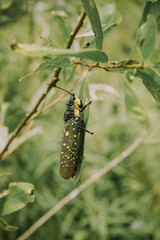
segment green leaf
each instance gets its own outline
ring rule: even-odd
[[[125,81],[125,101],[126,109],[128,113],[132,118],[136,120],[146,128],[148,129],[150,125],[149,119],[147,114],[138,97],[135,91],[131,85],[127,78]]]
[[[95,33],[96,39],[96,46],[98,49],[102,49],[103,41],[103,36],[101,23],[98,11],[94,0],[82,0],[83,5],[87,15],[89,19],[94,33]]]
[[[150,37],[150,33],[148,30],[148,37],[153,39],[152,40],[152,42],[150,38],[150,42],[151,41],[153,45],[151,47],[153,47],[154,50],[154,33],[152,32],[156,31],[157,27],[157,24],[155,27],[155,20],[152,20],[152,23],[148,24],[148,27],[144,25],[147,21],[148,22],[148,16],[151,15],[155,18],[158,23],[160,16],[160,2],[159,0],[157,1],[147,1],[139,24],[139,28],[137,32],[135,44],[134,48],[131,54],[130,59],[131,59],[135,52],[138,44],[139,44],[138,41],[140,36],[137,36],[145,33],[143,32],[147,31],[147,27],[148,29],[149,25],[153,24],[153,29],[151,29],[152,34]],[[141,45],[142,44],[143,46],[143,36],[142,37]],[[149,48],[151,50],[150,45]],[[144,28],[146,29],[143,30],[143,28]],[[141,31],[142,30],[142,33],[140,33]],[[142,28],[140,27],[143,26]],[[147,39],[147,36],[146,37]],[[146,43],[145,44],[146,46]],[[148,54],[148,51],[147,52]],[[143,55],[142,56],[143,58]]]
[[[112,24],[108,26],[103,28],[103,38],[105,38],[117,25],[117,23],[112,23]]]
[[[153,1],[155,2],[149,1],[148,2],[147,0],[146,5],[143,12],[142,18],[141,18],[139,26],[140,26],[147,21],[147,18],[148,14],[152,14],[156,19],[158,21],[160,17],[160,2],[159,0],[157,1]]]
[[[109,26],[103,28],[103,38],[105,38],[117,25],[117,23],[114,23]],[[87,43],[82,47],[85,48],[89,48],[94,46],[96,42],[96,37],[92,38],[89,42],[88,40]]]
[[[18,44],[14,43],[11,47],[15,52],[20,53],[24,55],[34,57],[53,56],[63,56],[74,57],[83,58],[91,60],[98,62],[107,62],[108,60],[108,56],[103,51],[96,49],[75,50],[65,49],[57,49],[39,46],[32,44]]]
[[[18,229],[18,227],[9,225],[4,219],[0,217],[0,227],[7,231],[14,231]]]
[[[157,30],[157,25],[155,17],[153,15],[149,14],[147,17],[147,21],[143,24],[140,27],[137,32],[136,41],[136,45],[139,47],[143,60],[145,60],[150,56],[153,51],[155,47],[156,38]]]
[[[28,76],[29,76],[35,73],[36,72],[49,70],[53,70],[52,71],[57,68],[65,68],[70,66],[74,66],[72,62],[69,58],[65,57],[55,57],[55,58],[47,60],[40,64],[37,69],[32,72],[31,72],[28,74],[19,79],[19,81],[21,81]]]
[[[122,17],[120,13],[118,12],[117,11],[115,2],[112,2],[111,1],[107,2],[102,8],[101,11],[101,15],[102,23],[107,25],[108,26],[114,23],[119,24],[121,23],[122,19]]]
[[[59,31],[59,33],[61,37],[62,40],[63,38],[63,43],[65,44],[69,38],[70,34],[72,31],[72,27],[71,22],[65,11],[52,11],[51,14],[53,15],[54,19],[54,27],[58,29]]]
[[[141,77],[145,86],[149,91],[158,103],[160,104],[160,75],[154,70],[148,67],[147,68],[141,69],[137,69],[136,76]]]
[[[9,184],[9,195],[6,196],[1,199],[0,200],[0,215],[3,216],[7,215],[19,210],[24,207],[28,204],[34,202],[35,197],[33,193],[34,189],[34,187],[32,184],[23,182],[14,182]]]
[[[79,93],[79,97],[84,105],[89,101],[89,90],[88,77],[88,73],[84,79],[83,79],[80,89]],[[88,120],[89,112],[89,107],[88,107],[84,110],[83,115],[83,119],[85,124],[87,124]]]
[[[37,68],[35,72],[49,70],[53,70],[57,68],[65,68],[70,66],[74,64],[72,62],[69,58],[65,57],[55,57],[54,59],[48,60],[44,62]]]
[[[83,157],[84,145],[85,136],[85,132],[83,132],[81,136],[82,137],[78,137],[78,141],[77,144],[79,145],[78,148],[78,153],[79,157],[76,168],[75,179],[75,183],[78,184],[80,182],[82,170]],[[89,87],[88,82],[87,75],[82,82],[80,89],[79,96],[79,97],[84,105],[89,101]],[[83,116],[84,126],[83,126],[85,129],[88,121],[89,113],[89,107],[87,107],[83,112]]]
[[[160,47],[159,50],[158,50],[155,52],[154,53],[151,60],[153,65],[151,65],[155,68],[160,69]]]

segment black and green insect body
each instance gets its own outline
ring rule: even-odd
[[[93,133],[85,129],[85,124],[83,120],[83,113],[84,109],[92,102],[88,102],[84,107],[83,104],[81,100],[77,97],[76,97],[74,93],[70,93],[67,91],[71,96],[68,103],[67,104],[67,108],[64,114],[64,120],[65,122],[63,135],[62,140],[62,144],[60,156],[60,169],[59,171],[61,176],[66,180],[72,177],[76,174],[76,170],[78,165],[81,164],[83,156],[84,140],[85,136],[85,132],[89,132],[90,134],[94,134]]]

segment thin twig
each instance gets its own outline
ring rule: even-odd
[[[147,133],[144,133],[138,138],[123,152],[117,157],[114,159],[108,164],[103,168],[93,175],[93,176],[83,183],[81,185],[71,192],[65,197],[60,201],[58,202],[56,206],[55,206],[44,215],[38,220],[25,232],[20,236],[19,236],[17,240],[24,240],[31,236],[36,230],[44,224],[68,203],[75,198],[83,191],[91,185],[97,181],[105,174],[109,171],[116,166],[126,158],[133,152],[142,144],[145,139],[147,135]]]
[[[117,65],[113,65],[109,66],[110,65],[105,66],[98,64],[100,63],[93,64],[89,64],[78,61],[72,60],[72,61],[75,66],[80,65],[88,67],[89,71],[93,70],[91,69],[93,68],[97,68],[104,69],[106,71],[111,71],[113,69],[119,68],[134,69],[144,69],[141,64],[131,64],[133,65],[127,64],[127,62],[124,64]]]
[[[73,32],[71,33],[70,38],[67,44],[66,48],[69,49],[70,49],[71,45],[72,45],[73,41],[75,38],[78,32],[82,26],[83,24],[83,22],[86,16],[86,12],[84,11],[82,14],[78,24]]]
[[[61,69],[62,68],[57,68],[59,69],[56,69],[53,77],[50,83],[46,89],[42,94],[33,108],[30,112],[26,114],[26,115],[22,121],[14,131],[11,135],[2,151],[1,150],[0,156],[0,160],[4,158],[4,153],[7,152],[8,148],[11,143],[21,130],[27,123],[32,116],[36,113],[39,106],[43,100],[47,95],[51,89],[51,88],[56,86],[56,84],[59,79],[58,79]],[[84,19],[85,19],[86,14],[84,11],[73,33],[71,33],[71,34],[66,47],[68,49],[70,48],[72,44],[74,39],[78,32],[81,27],[82,27]]]

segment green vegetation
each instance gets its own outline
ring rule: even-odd
[[[53,240],[71,239],[78,240],[160,240],[160,173],[159,169],[160,143],[159,132],[160,128],[159,117],[160,91],[160,45],[159,41],[160,31],[160,0],[154,1],[133,0],[129,1],[98,1],[90,0],[74,1],[70,0],[52,1],[27,0],[21,2],[14,0],[1,0],[0,6],[0,117],[0,239],[15,240],[33,239],[38,240],[44,239]],[[83,168],[78,168],[78,179],[82,170],[81,182],[76,186],[74,178],[67,181],[60,177],[59,172],[60,153],[64,121],[63,116],[69,96],[54,86],[59,86],[78,95],[80,89],[80,96],[84,102],[84,85],[88,92],[87,80],[89,84],[91,105],[87,108],[87,112],[83,117],[88,119],[87,129],[93,131],[94,135],[86,134],[84,148]],[[21,235],[34,224],[38,219],[41,226],[35,228],[32,235],[31,228],[27,237]],[[108,169],[103,174],[99,171],[117,157],[121,156],[114,166],[108,165]],[[45,219],[40,218],[46,213],[59,203],[59,207]],[[89,184],[87,180],[94,176],[99,176]],[[127,149],[139,138],[136,147]],[[66,196],[65,202],[59,202]]]

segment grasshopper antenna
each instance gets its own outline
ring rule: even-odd
[[[71,95],[72,95],[74,94],[60,87],[56,86],[56,88],[58,88],[70,94]]]

